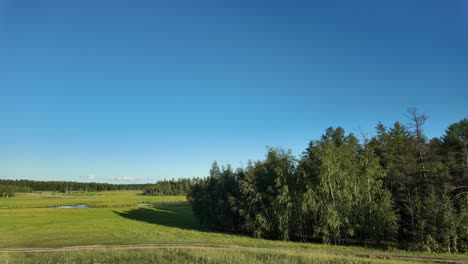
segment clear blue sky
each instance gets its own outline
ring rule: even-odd
[[[51,180],[127,182],[150,182],[165,178],[206,176],[213,160],[238,166],[263,157],[267,146],[279,146],[292,149],[299,156],[310,139],[317,139],[328,126],[342,126],[349,132],[367,131],[371,136],[378,121],[390,126],[396,119],[406,123],[404,115],[408,107],[416,106],[430,117],[425,128],[428,137],[441,136],[448,125],[468,116],[468,1],[455,0],[385,1],[178,1],[96,1],[0,0],[0,178]]]

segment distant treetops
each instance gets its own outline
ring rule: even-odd
[[[193,183],[198,180],[196,178],[192,179],[187,179],[181,178],[183,179],[171,180],[163,180],[159,181],[154,184],[148,186],[142,191],[146,195],[187,195]]]
[[[9,196],[13,196],[15,192],[16,193],[24,192],[41,191],[54,191],[66,193],[71,192],[84,192],[99,191],[122,190],[143,190],[147,188],[153,184],[120,184],[98,183],[93,183],[62,181],[44,181],[22,180],[12,180],[0,179],[0,195],[2,190],[8,190]]]
[[[329,128],[319,140],[311,141],[301,157],[294,157],[291,152],[276,148],[268,148],[265,160],[249,162],[245,168],[220,167],[214,162],[207,178],[194,181],[187,196],[195,213],[203,224],[225,231],[249,234],[255,237],[283,240],[312,241],[338,244],[355,242],[372,243],[397,242],[400,247],[405,249],[444,252],[468,252],[468,127],[468,118],[450,125],[442,137],[428,140],[423,133],[423,127],[426,117],[418,114],[414,108],[409,110],[411,125],[405,126],[397,122],[390,129],[379,123],[374,137],[360,141],[352,134],[346,134],[342,128]]]
[[[38,191],[53,191],[66,193],[71,192],[92,192],[101,191],[124,190],[142,190],[144,195],[186,195],[194,182],[200,180],[195,178],[194,179],[160,180],[153,184],[120,184],[98,183],[93,183],[62,181],[44,181],[22,180],[10,180],[0,179],[0,197],[11,197],[18,193]]]

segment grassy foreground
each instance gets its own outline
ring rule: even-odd
[[[468,260],[467,255],[409,253],[394,250],[390,252],[360,247],[337,246],[303,243],[271,241],[224,233],[214,232],[199,225],[187,203],[169,204],[152,207],[121,207],[125,204],[124,200],[127,196],[131,202],[152,199],[151,202],[174,200],[182,200],[183,197],[142,197],[134,192],[107,192],[106,196],[87,198],[81,197],[81,204],[95,203],[103,206],[99,208],[75,209],[40,208],[29,208],[36,204],[49,206],[61,199],[74,202],[64,204],[75,204],[76,198],[41,198],[34,201],[26,195],[0,201],[6,208],[0,209],[0,263],[218,263],[374,263],[398,263],[406,261],[441,260],[462,263]],[[29,248],[56,248],[60,251],[63,246],[102,245],[82,250],[69,250],[65,251],[26,253]],[[137,245],[139,244],[152,244],[153,248],[98,248],[104,245]],[[10,252],[16,248],[27,248],[25,252],[19,253]],[[119,207],[112,207],[117,203]]]
[[[177,249],[166,248],[162,249],[130,249],[126,250],[106,249],[78,251],[26,254],[20,254],[0,255],[0,263],[105,263],[234,263],[308,263],[410,263],[407,261],[369,257],[361,257],[337,255],[331,253],[311,252],[276,252],[273,250],[265,251],[261,251],[254,249],[204,249],[200,248],[192,249]],[[410,262],[418,263],[417,259]]]

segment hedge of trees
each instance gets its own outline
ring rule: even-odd
[[[54,191],[66,193],[71,192],[81,192],[123,190],[142,190],[144,195],[186,195],[188,192],[191,186],[198,179],[177,179],[157,181],[155,184],[120,184],[73,182],[63,181],[44,181],[22,180],[10,180],[0,179],[0,191],[1,197],[11,197],[15,194],[13,193],[39,191]]]
[[[271,239],[320,242],[337,244],[354,242],[398,244],[403,249],[445,252],[468,252],[468,118],[450,125],[442,137],[428,140],[423,133],[423,126],[427,116],[418,114],[414,108],[409,110],[411,124],[406,126],[397,122],[390,128],[379,123],[375,137],[359,140],[352,134],[346,134],[342,128],[329,128],[319,140],[311,141],[301,157],[294,157],[291,152],[276,148],[268,148],[265,160],[249,162],[245,168],[220,167],[214,163],[207,178],[195,181],[187,196],[194,212],[204,224],[226,231],[249,234],[255,237]]]
[[[95,191],[125,190],[143,190],[152,184],[120,184],[98,183],[73,182],[65,181],[43,181],[21,180],[10,180],[0,179],[0,186],[12,186],[25,187],[29,188],[33,191],[55,191],[62,192],[66,193],[74,191],[82,192]]]
[[[6,185],[0,185],[0,198],[7,198],[15,196],[16,193],[19,193],[32,192],[32,189],[29,187],[24,186]]]
[[[186,195],[195,181],[198,179],[188,179],[182,178],[177,180],[171,179],[173,180],[165,180],[159,181],[152,185],[145,188],[143,193],[146,195]]]

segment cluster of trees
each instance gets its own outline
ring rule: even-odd
[[[360,141],[352,134],[346,134],[342,128],[328,128],[321,139],[310,142],[303,155],[297,158],[288,151],[269,147],[265,160],[248,163],[245,168],[220,167],[214,163],[207,178],[195,181],[187,196],[195,213],[203,223],[225,231],[250,234],[255,237],[284,240],[311,241],[339,244],[353,242],[370,243],[397,242],[400,247],[412,250],[455,252],[468,252],[468,246],[468,126],[468,118],[450,125],[443,136],[429,141],[423,134],[423,126],[427,116],[418,114],[415,109],[409,109],[411,124],[406,126],[396,122],[390,129],[379,123],[374,137]]]
[[[27,187],[27,190],[36,191],[54,191],[66,193],[71,192],[84,192],[99,191],[122,190],[143,190],[149,187],[152,184],[120,184],[98,183],[73,182],[65,181],[43,181],[21,180],[10,180],[0,179],[0,186],[8,186]]]
[[[124,190],[142,190],[144,195],[186,195],[195,181],[199,181],[200,180],[195,178],[193,179],[176,179],[159,181],[153,184],[120,184],[75,182],[63,181],[44,181],[22,180],[16,180],[0,179],[0,197],[12,197],[14,193],[38,191],[54,191],[66,193],[71,192],[90,192],[101,191]]]
[[[156,182],[156,183],[145,188],[143,192],[146,195],[186,195],[190,189],[194,182],[198,181],[196,178],[192,179],[187,179],[181,178],[183,179],[171,180],[164,180]]]
[[[0,198],[7,198],[12,197],[17,193],[33,192],[31,191],[33,190],[29,187],[24,186],[8,185],[0,185]]]

